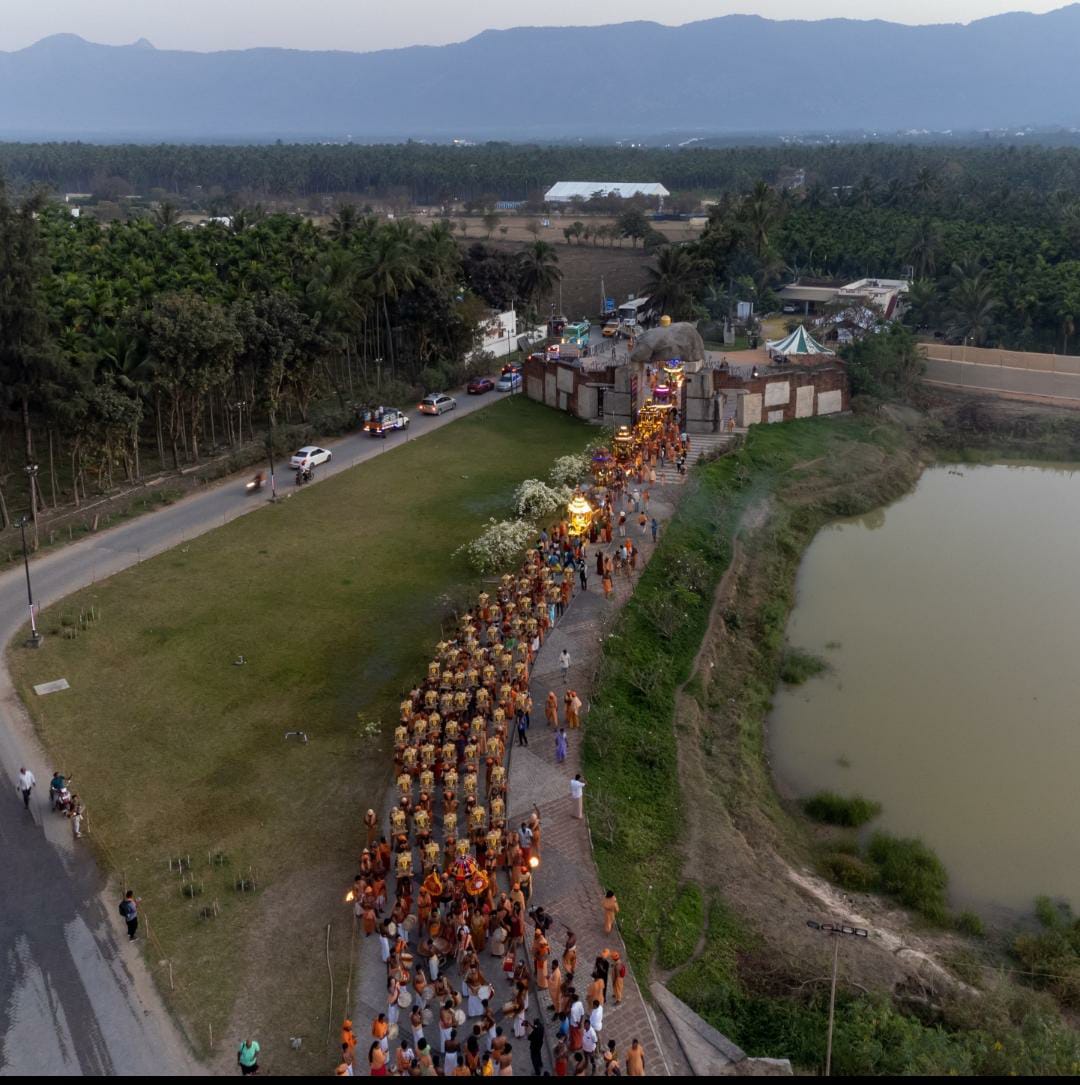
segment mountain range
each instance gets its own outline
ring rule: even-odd
[[[598,27],[527,27],[482,33],[462,43],[367,52],[313,51],[267,48],[205,53],[156,49],[144,39],[126,47],[95,44],[73,35],[54,35],[20,51],[0,52],[0,137],[11,139],[176,140],[515,139],[519,140],[626,139],[657,131],[692,134],[882,132],[1080,125],[1079,3],[1044,14],[1007,13],[964,24],[909,26],[878,20],[775,21],[738,14],[674,27],[638,21]]]

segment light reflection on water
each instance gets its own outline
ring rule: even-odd
[[[823,788],[849,793],[857,791],[884,804],[884,814],[875,824],[897,834],[920,836],[938,853],[949,871],[953,903],[986,911],[1003,908],[1027,911],[1041,892],[1080,904],[1080,702],[1080,474],[1072,466],[1004,464],[930,468],[911,494],[888,508],[825,528],[808,548],[797,582],[797,604],[788,628],[790,643],[828,658],[833,671],[798,688],[777,690],[768,726],[771,755],[780,790],[802,796]]]

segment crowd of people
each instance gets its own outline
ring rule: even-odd
[[[554,952],[549,935],[552,919],[542,908],[530,908],[534,871],[541,859],[543,824],[537,807],[518,826],[509,823],[506,756],[511,723],[524,746],[532,723],[531,670],[542,644],[573,598],[576,580],[587,591],[589,545],[618,534],[620,542],[613,556],[598,550],[596,568],[608,594],[617,571],[633,572],[640,554],[625,530],[630,517],[656,538],[657,522],[648,511],[657,460],[686,453],[686,442],[670,424],[619,449],[603,480],[602,500],[589,528],[575,535],[565,520],[542,532],[516,575],[506,574],[492,593],[483,592],[460,620],[454,636],[439,643],[424,679],[402,701],[393,740],[396,798],[385,826],[373,809],[364,816],[366,839],[350,896],[364,937],[377,937],[385,973],[385,1006],[372,1021],[367,1051],[368,1072],[375,1076],[511,1076],[514,1044],[527,1044],[534,1072],[541,1075],[548,1047],[555,1076],[645,1074],[644,1050],[636,1038],[621,1058],[614,1041],[602,1042],[604,1009],[622,1002],[625,965],[617,948],[604,948],[584,979],[573,930],[566,930],[560,955]],[[564,648],[560,659],[564,688],[561,699],[552,689],[543,708],[558,764],[567,758],[567,730],[580,727],[581,698],[569,684],[570,656]],[[342,1035],[341,1077],[356,1073],[357,1036],[347,1020]],[[612,931],[619,904],[609,892],[603,907],[605,933]],[[547,1025],[539,1001],[541,991],[549,1003]],[[496,997],[496,976],[507,995]]]

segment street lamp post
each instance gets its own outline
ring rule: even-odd
[[[831,1076],[831,1062],[838,966],[838,959],[841,936],[850,936],[864,939],[869,937],[869,932],[865,929],[852,927],[844,924],[822,923],[812,920],[807,920],[807,927],[835,938],[831,982],[827,1037],[825,1076]]]
[[[25,646],[36,648],[41,646],[42,638],[37,629],[29,566],[29,552],[26,534],[26,525],[31,522],[29,516],[23,516],[18,523],[21,533],[28,601],[31,629],[31,635]]]
[[[273,422],[273,417],[271,413],[269,420],[266,444],[269,466],[269,473],[271,488],[271,501],[276,501],[277,497],[276,492],[276,483],[274,465]]]
[[[247,404],[242,401],[238,401],[232,405],[238,411],[238,444],[243,444],[243,424],[242,419],[243,415],[243,411]]]
[[[29,463],[24,466],[24,471],[28,479],[31,510],[30,515],[30,520],[33,524],[34,534],[33,547],[36,552],[38,545],[38,527],[37,478],[39,465],[35,463]]]

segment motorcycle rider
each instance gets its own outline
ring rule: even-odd
[[[66,781],[65,776],[55,769],[50,785],[50,793],[51,805],[55,809],[66,786]]]

